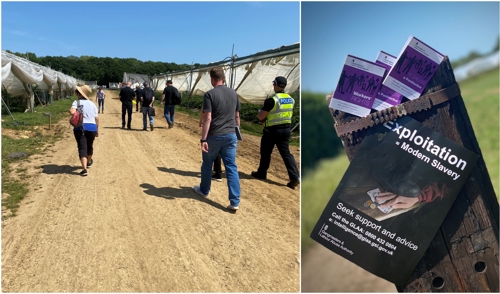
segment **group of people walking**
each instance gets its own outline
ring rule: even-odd
[[[226,86],[224,70],[220,67],[215,67],[210,70],[210,77],[213,88],[205,93],[203,99],[203,105],[200,111],[200,120],[201,134],[200,145],[203,161],[201,168],[201,180],[199,185],[194,186],[194,191],[202,197],[208,197],[211,189],[211,180],[222,181],[221,160],[224,164],[228,188],[229,200],[228,210],[235,211],[239,209],[241,191],[238,170],[236,162],[236,155],[238,140],[234,127],[240,127],[240,103],[236,91]],[[252,176],[259,179],[266,180],[274,146],[277,147],[288,171],[289,181],[286,186],[294,190],[300,182],[300,174],[294,157],[289,150],[293,109],[295,102],[293,98],[284,92],[287,82],[286,77],[278,76],[272,81],[275,94],[271,97],[265,100],[263,107],[258,112],[257,117],[264,125],[260,148],[261,157],[257,171],[251,172]],[[83,111],[84,119],[83,127],[74,128],[74,135],[77,142],[79,155],[83,170],[79,175],[86,176],[88,168],[92,167],[93,141],[98,135],[98,110],[95,104],[87,99],[92,90],[87,86],[77,87],[76,91],[78,99],[71,105],[70,114],[74,113],[79,106]],[[151,112],[154,100],[154,92],[150,87],[149,81],[144,83],[144,89],[132,90],[130,81],[120,91],[120,100],[122,104],[122,128],[131,129],[132,99],[137,99],[137,104],[141,103],[141,111],[143,115],[143,130],[147,130],[147,116],[149,116],[150,128],[154,131],[154,116]],[[169,79],[162,95],[161,102],[164,106],[164,115],[170,129],[174,126],[175,99],[180,99],[180,94]],[[95,98],[99,100],[102,95],[102,113],[104,110],[104,95],[100,94],[101,87]],[[124,121],[127,113],[128,120]],[[211,171],[214,166],[215,174]]]

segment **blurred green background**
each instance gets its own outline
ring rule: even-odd
[[[330,113],[326,100],[326,95],[332,93],[322,93],[302,92],[301,103],[301,120],[308,123],[302,124],[301,155],[302,174],[301,189],[301,235],[302,251],[307,250],[314,242],[309,236],[327,203],[333,194],[337,186],[348,167],[349,163],[341,142],[334,129],[334,121]],[[500,88],[499,69],[497,68],[459,83],[461,93],[493,185],[497,199],[499,199],[499,99]]]

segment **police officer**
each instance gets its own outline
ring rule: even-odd
[[[291,135],[291,126],[294,102],[294,99],[284,92],[287,82],[286,77],[278,76],[273,82],[275,95],[265,100],[264,105],[256,117],[264,124],[263,135],[261,139],[260,152],[261,156],[258,170],[251,173],[252,176],[259,179],[267,179],[267,171],[270,165],[272,151],[276,145],[284,162],[287,169],[290,181],[287,185],[290,189],[295,189],[300,182],[300,175],[294,157],[289,150],[289,143]]]

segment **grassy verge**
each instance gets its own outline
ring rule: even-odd
[[[460,88],[469,116],[495,191],[497,199],[499,199],[499,90],[499,70],[497,69],[460,83]],[[349,164],[345,152],[341,152],[337,157],[320,161],[318,165],[303,177],[301,185],[301,236],[302,250],[306,250],[314,243],[309,236],[313,228],[340,181]]]
[[[49,127],[49,114],[51,119],[51,123],[55,124],[62,119],[69,119],[68,111],[72,103],[76,97],[57,101],[46,107],[39,106],[35,108],[35,112],[17,113],[12,114],[13,118],[9,115],[2,115],[2,164],[2,219],[15,216],[19,206],[19,202],[24,198],[29,191],[28,186],[30,180],[26,173],[26,169],[14,169],[12,164],[24,161],[29,162],[30,157],[9,158],[9,155],[15,153],[22,153],[31,155],[38,154],[44,154],[49,146],[62,138],[61,132],[54,132],[46,131]]]

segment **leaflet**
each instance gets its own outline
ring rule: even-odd
[[[411,35],[403,48],[397,59],[395,66],[391,69],[382,84],[395,91],[412,100],[418,98],[425,89],[428,83],[436,71],[438,67],[444,58],[442,54],[427,45]]]
[[[403,286],[426,251],[477,161],[480,157],[410,117],[406,116],[371,128],[358,149],[341,181],[324,210],[311,234],[311,238],[331,250],[370,272],[397,285]]]
[[[400,104],[404,96],[382,84],[375,98],[372,108],[376,110],[380,110],[384,109]],[[382,66],[386,69],[386,75],[384,75],[384,79],[396,62],[397,58],[394,56],[387,53],[383,51],[380,51],[378,56],[376,60],[376,63]]]
[[[332,96],[329,107],[333,109],[338,110],[358,116],[365,116],[370,114],[375,97],[382,83],[383,77],[385,73],[385,68],[376,64],[348,54],[344,65],[335,91]]]

